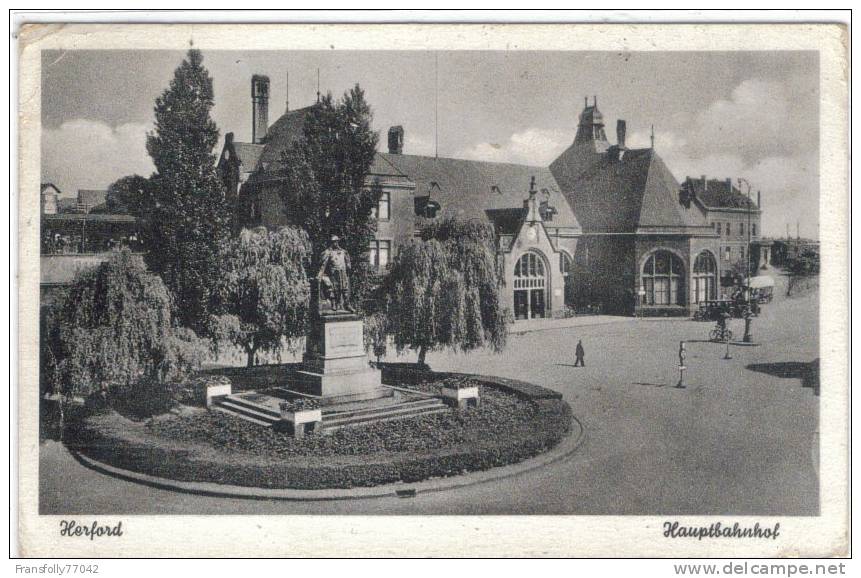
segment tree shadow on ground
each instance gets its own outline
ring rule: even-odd
[[[816,396],[820,396],[819,362],[818,358],[811,362],[788,362],[760,363],[747,365],[746,369],[753,371],[784,378],[800,379],[804,388],[811,388]]]

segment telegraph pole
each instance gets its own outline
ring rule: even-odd
[[[747,188],[747,214],[748,218],[747,233],[747,247],[746,294],[747,308],[744,316],[745,320],[745,332],[742,340],[747,343],[752,343],[751,327],[753,314],[751,300],[752,291],[751,286],[750,272],[751,266],[751,225],[752,203],[750,195],[751,191],[751,185],[745,178],[738,178],[739,188],[743,182]]]

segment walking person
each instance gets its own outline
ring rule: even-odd
[[[582,340],[578,340],[575,351],[575,367],[580,366],[585,367],[584,355],[585,355],[584,349],[582,344]]]

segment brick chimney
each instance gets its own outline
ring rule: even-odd
[[[726,178],[726,183],[728,190],[728,192],[732,192],[733,188],[732,182],[732,178]]]
[[[396,154],[398,155],[403,154],[403,150],[404,130],[402,126],[399,125],[390,127],[388,134],[388,150],[389,154]]]
[[[268,106],[270,81],[268,77],[263,75],[254,75],[251,82],[252,102],[252,142],[257,144],[262,143],[267,134],[268,126]]]
[[[617,135],[617,145],[620,149],[624,150],[626,147],[626,121],[621,119],[617,121],[616,133]]]

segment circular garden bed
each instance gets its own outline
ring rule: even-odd
[[[312,435],[301,440],[218,411],[183,406],[172,412],[137,422],[110,411],[90,415],[75,423],[69,437],[76,450],[96,460],[131,471],[182,481],[205,482],[265,488],[320,489],[362,487],[398,482],[415,482],[436,477],[451,476],[519,462],[554,447],[571,431],[571,410],[557,392],[515,380],[410,370],[402,368],[383,368],[384,382],[435,393],[446,379],[469,380],[479,387],[481,402],[480,407],[340,429],[325,435]]]

